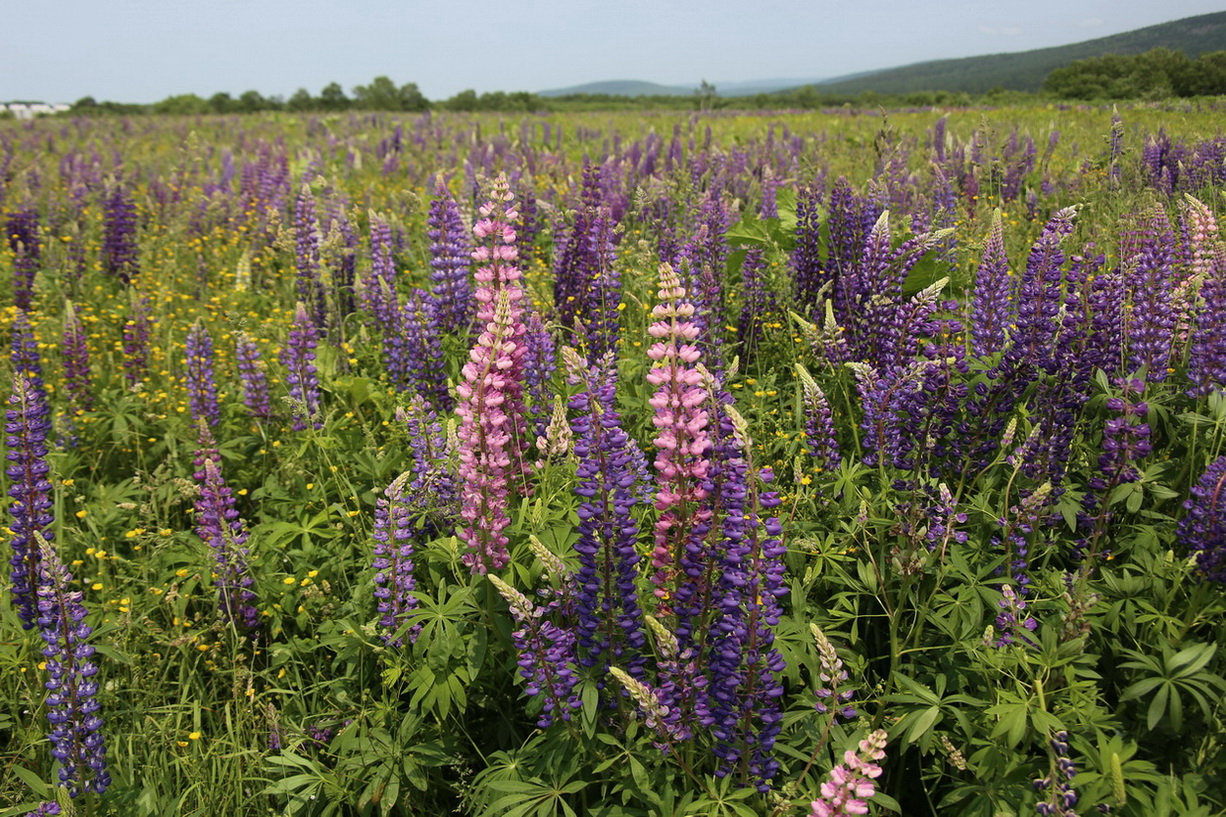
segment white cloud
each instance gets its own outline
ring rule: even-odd
[[[1007,36],[1017,36],[1022,33],[1022,29],[1018,27],[1003,27],[999,30],[1001,34]]]
[[[980,33],[990,36],[994,36],[998,33],[997,29],[991,27],[983,26],[978,26],[977,28]]]
[[[1079,26],[1084,28],[1097,27],[1103,25],[1105,21],[1104,18],[1094,17],[1084,19],[1078,23]]]

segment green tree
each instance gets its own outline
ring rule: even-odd
[[[229,93],[225,92],[219,92],[211,96],[208,101],[209,110],[213,113],[220,114],[228,113],[234,110],[235,104],[233,99]]]
[[[304,88],[300,88],[293,93],[286,104],[287,110],[299,112],[313,110],[318,107],[317,102],[313,96]]]
[[[339,83],[333,82],[323,88],[319,97],[319,105],[323,110],[334,111],[338,111],[347,109],[351,106],[351,101],[346,95]]]

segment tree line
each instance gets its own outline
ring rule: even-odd
[[[1157,48],[1135,55],[1107,55],[1075,61],[1051,72],[1043,84],[1043,92],[1064,99],[1090,100],[1127,99],[1155,99],[1226,94],[1226,51],[1209,52],[1192,59],[1181,52],[1165,48]]]

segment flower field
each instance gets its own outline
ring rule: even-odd
[[[1213,815],[1226,813],[1226,468],[1226,135],[1218,101],[1130,107],[766,114],[364,115],[97,118],[0,122],[0,283],[11,347],[6,375],[6,568],[0,570],[0,815],[483,815],[489,817],[769,815]]]

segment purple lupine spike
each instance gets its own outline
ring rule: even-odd
[[[218,462],[210,456],[204,460],[200,495],[195,504],[195,532],[213,551],[215,561],[216,583],[219,595],[219,611],[225,621],[238,627],[248,635],[254,635],[260,626],[259,613],[255,606],[256,596],[252,589],[254,582],[247,564],[248,550],[245,545],[249,535],[244,521],[240,518],[233,495],[222,476]]]
[[[1045,368],[1052,366],[1056,355],[1055,344],[1061,333],[1056,321],[1064,301],[1061,289],[1062,271],[1065,255],[1059,243],[1072,232],[1076,208],[1064,208],[1053,215],[1030,250],[1017,295],[1018,308],[1014,341],[1009,352],[1011,360],[1024,361],[1036,367]]]
[[[1003,647],[1016,643],[1024,644],[1030,647],[1037,647],[1036,642],[1026,634],[1037,629],[1039,622],[1026,612],[1027,606],[1026,602],[1008,583],[1002,586],[1002,599],[997,603],[1001,611],[995,621],[995,625],[1000,634],[994,643],[994,647]]]
[[[460,538],[469,546],[463,561],[475,574],[503,568],[509,563],[508,540],[503,531],[510,522],[508,514],[510,479],[523,480],[524,490],[530,466],[526,457],[528,439],[524,406],[525,327],[523,316],[526,294],[520,282],[522,275],[515,263],[517,259],[514,198],[503,176],[495,181],[488,201],[479,208],[481,219],[474,227],[475,237],[483,243],[473,251],[473,259],[480,264],[475,274],[478,322],[483,328],[462,371],[463,381],[457,386],[462,494]]]
[[[1226,251],[1219,250],[1213,260],[1212,272],[1207,276],[1201,289],[1202,308],[1198,316],[1193,332],[1188,367],[1188,378],[1192,385],[1188,392],[1194,396],[1205,396],[1213,391],[1226,389],[1226,332],[1221,330],[1226,324]]]
[[[1166,378],[1171,361],[1175,324],[1175,317],[1172,303],[1174,284],[1172,265],[1174,250],[1174,237],[1164,211],[1157,207],[1151,216],[1152,228],[1144,241],[1131,269],[1126,270],[1126,283],[1130,292],[1132,308],[1127,326],[1127,336],[1129,355],[1128,367],[1132,372],[1145,367],[1149,382],[1160,382]]]
[[[201,322],[197,321],[188,331],[185,344],[186,378],[190,415],[194,422],[203,419],[211,428],[220,422],[221,416],[218,400],[218,392],[214,374],[214,351],[211,335]]]
[[[31,208],[13,213],[8,217],[5,226],[5,233],[9,245],[15,256],[13,269],[14,275],[14,305],[20,310],[29,310],[32,304],[34,279],[41,266],[41,244],[39,232],[39,219],[37,210]]]
[[[346,213],[343,199],[335,198],[330,203],[328,211],[328,234],[330,249],[330,282],[334,297],[332,302],[336,304],[339,312],[338,320],[342,320],[355,310],[354,292],[356,281],[356,263],[359,237]]]
[[[1013,285],[1009,273],[1008,260],[1005,253],[1001,212],[998,208],[994,213],[989,233],[977,273],[971,317],[973,354],[980,358],[1001,351],[1005,346],[1009,326],[1014,322],[1014,312],[1012,296]]]
[[[821,784],[819,799],[811,802],[811,810],[808,817],[848,817],[866,814],[868,810],[867,800],[876,795],[875,779],[881,776],[883,770],[877,762],[883,759],[888,736],[885,730],[876,730],[858,744],[858,752],[851,749],[845,751],[842,763],[831,769],[829,780]]]
[[[653,364],[646,381],[657,389],[649,402],[655,411],[652,422],[658,433],[653,442],[657,450],[655,465],[659,478],[655,507],[659,513],[655,527],[651,580],[662,611],[670,611],[669,594],[684,551],[689,548],[696,529],[709,521],[710,511],[702,501],[708,496],[703,484],[710,466],[708,455],[711,443],[707,429],[709,418],[703,407],[707,398],[701,375],[695,366],[701,356],[696,344],[700,329],[692,321],[695,310],[678,275],[668,263],[660,265],[659,302],[654,308],[648,332],[654,341],[647,353]]]
[[[556,368],[556,356],[553,336],[537,312],[533,309],[528,317],[524,339],[526,347],[524,372],[526,380],[526,388],[530,398],[531,414],[537,436],[544,436],[553,397],[550,383]]]
[[[1018,594],[1024,597],[1030,590],[1029,561],[1030,542],[1028,538],[1039,524],[1043,511],[1049,506],[1053,487],[1049,482],[1026,494],[1018,504],[1010,507],[1008,517],[997,518],[997,525],[1002,529],[1002,533],[991,538],[992,545],[1003,549],[1014,581],[1018,584]],[[1024,449],[1034,450],[1039,442],[1041,427],[1036,425],[1034,431],[1014,455],[1006,460],[1016,466],[1023,465],[1031,456]]]
[[[756,356],[758,348],[763,340],[763,328],[766,324],[780,319],[780,309],[766,278],[766,267],[763,248],[755,246],[746,251],[742,269],[742,306],[737,325],[737,342],[743,364],[749,362]]]
[[[295,252],[297,273],[295,282],[298,301],[306,307],[315,327],[320,330],[327,325],[327,307],[324,287],[321,277],[321,255],[322,233],[316,214],[316,208],[314,196],[309,186],[304,184],[295,202],[294,217]]]
[[[1077,817],[1076,807],[1079,797],[1071,782],[1077,774],[1076,764],[1069,758],[1070,745],[1068,731],[1055,732],[1049,742],[1051,762],[1050,771],[1046,777],[1033,780],[1033,786],[1041,796],[1046,795],[1044,800],[1036,804],[1036,813],[1042,817]]]
[[[65,305],[62,351],[65,384],[71,404],[74,410],[86,411],[92,409],[94,402],[90,364],[86,333],[71,301]]]
[[[370,238],[371,254],[371,267],[369,277],[363,279],[359,288],[359,303],[375,323],[386,329],[383,321],[388,311],[385,299],[385,292],[396,293],[396,270],[392,250],[392,231],[386,219],[372,213]]]
[[[298,302],[293,323],[290,328],[287,341],[280,354],[280,362],[286,369],[286,383],[289,387],[289,395],[293,404],[293,431],[304,431],[309,420],[317,430],[324,426],[318,418],[320,410],[320,386],[315,363],[318,334],[316,325],[303,302]]]
[[[814,467],[817,472],[827,472],[839,469],[841,461],[832,414],[827,398],[812,376],[801,364],[797,364],[796,369],[801,383],[802,393],[802,404],[805,410],[805,442],[809,455],[814,459]]]
[[[35,534],[49,541],[54,537],[49,464],[46,460],[47,452],[46,439],[51,427],[49,407],[41,390],[24,374],[19,373],[13,377],[13,387],[6,412],[5,437],[7,466],[6,471],[10,484],[8,495],[13,501],[9,508],[12,554],[10,558],[13,601],[25,629],[33,628],[37,618],[36,592],[38,583],[40,554]]]
[[[620,301],[620,279],[615,269],[615,255],[613,241],[614,224],[611,213],[602,200],[600,167],[588,163],[584,168],[580,204],[570,229],[559,241],[554,273],[554,304],[558,323],[568,329],[576,326],[579,320],[587,331],[588,359],[595,362],[616,344],[618,329],[618,305]]]
[[[520,628],[512,632],[512,639],[519,654],[518,664],[521,676],[526,680],[525,693],[530,696],[542,696],[543,707],[537,726],[545,729],[557,720],[570,721],[573,711],[581,707],[581,701],[573,691],[579,679],[575,672],[575,636],[572,631],[559,627],[547,618],[548,609],[539,607],[520,592],[495,575],[489,574],[489,578],[509,605],[512,616]]]
[[[379,626],[383,631],[379,635],[387,645],[397,647],[403,646],[403,640],[396,635],[418,603],[412,592],[416,587],[413,558],[415,529],[414,524],[413,505],[419,501],[407,492],[406,486],[415,476],[413,471],[408,471],[396,478],[377,500],[374,528],[374,594],[380,615]],[[415,641],[420,630],[420,624],[414,624],[406,631],[410,642]]]
[[[99,704],[97,700],[98,683],[95,679],[98,669],[92,660],[96,649],[88,642],[93,629],[84,621],[87,615],[81,591],[69,589],[74,579],[61,562],[53,546],[40,533],[35,533],[36,545],[40,551],[37,594],[37,625],[46,645],[42,650],[49,679],[44,684],[46,690],[47,717],[50,727],[51,756],[59,763],[58,780],[72,798],[88,793],[103,794],[110,784]]]
[[[634,479],[628,435],[621,429],[621,419],[615,407],[617,370],[608,356],[593,371],[575,354],[569,363],[570,379],[581,384],[581,390],[568,403],[575,414],[570,422],[578,464],[575,492],[581,497],[577,512],[579,537],[574,546],[580,565],[575,577],[577,622],[575,627],[579,665],[598,668],[600,678],[614,662],[635,678],[643,677],[646,641],[642,612],[636,587],[639,529],[632,510],[638,500],[633,493]]]
[[[722,760],[716,775],[724,776],[744,762],[751,784],[764,793],[779,767],[772,748],[780,731],[782,715],[778,700],[783,691],[779,676],[786,667],[781,655],[774,647],[774,629],[783,613],[777,599],[784,593],[781,535],[783,527],[774,515],[762,519],[781,503],[776,493],[762,487],[774,478],[769,470],[755,471],[749,455],[752,448],[744,419],[731,407],[731,397],[713,382],[714,406],[719,434],[712,457],[710,501],[719,516],[719,545],[713,549],[716,575],[703,618],[708,619],[705,655],[707,681],[703,696],[696,697],[696,710],[717,742],[711,751]],[[679,586],[676,603],[679,608],[687,601]]]
[[[1226,456],[1222,456],[1210,464],[1195,486],[1191,487],[1190,498],[1183,504],[1188,513],[1178,525],[1178,537],[1195,559],[1196,571],[1207,580],[1226,584]]]
[[[129,317],[125,322],[122,330],[123,344],[123,358],[122,365],[125,381],[130,388],[142,382],[148,371],[149,343],[152,327],[152,322],[148,312],[147,298],[135,299]]]
[[[410,398],[407,409],[398,409],[396,417],[405,426],[413,456],[414,479],[408,486],[407,495],[416,501],[415,510],[423,536],[430,537],[444,534],[452,530],[459,511],[459,501],[453,451],[435,410],[421,396],[415,395]]]
[[[402,338],[404,386],[423,396],[438,410],[450,410],[453,402],[447,386],[441,336],[442,330],[437,313],[438,305],[433,296],[424,290],[413,289],[402,308],[400,337]]]
[[[101,262],[104,271],[120,278],[123,283],[129,284],[139,271],[137,243],[137,213],[135,203],[122,184],[116,184],[106,199],[104,207],[104,233]]]
[[[441,325],[464,335],[472,324],[475,311],[470,274],[472,263],[472,247],[457,205],[440,175],[435,180],[435,199],[431,202],[427,223],[427,234],[430,240],[432,293],[438,305],[438,319]]]
[[[14,375],[27,377],[34,388],[42,392],[44,388],[41,363],[38,347],[27,313],[19,310],[16,314],[11,332],[11,348],[10,361]]]
[[[259,419],[272,419],[273,414],[266,368],[259,348],[255,341],[245,332],[240,331],[235,337],[235,353],[236,365],[242,385],[244,405],[252,416]]]

